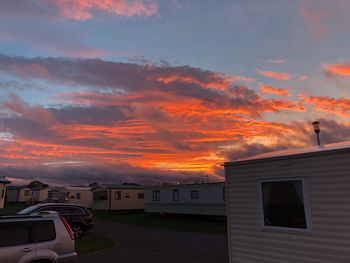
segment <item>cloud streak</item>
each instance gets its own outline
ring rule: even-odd
[[[267,71],[257,70],[257,73],[262,76],[273,79],[278,80],[280,80],[285,81],[290,80],[294,78],[294,75],[289,73],[273,71]]]

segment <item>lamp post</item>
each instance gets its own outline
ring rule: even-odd
[[[319,136],[320,130],[320,122],[316,121],[315,120],[312,124],[314,129],[314,133],[315,131],[317,138],[317,142],[319,146],[320,144],[320,140]]]

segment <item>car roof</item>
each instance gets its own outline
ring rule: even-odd
[[[35,205],[39,207],[48,206],[70,206],[75,207],[88,208],[82,205],[77,204],[65,203],[41,203],[39,204]]]
[[[11,220],[18,219],[22,220],[27,219],[41,219],[46,218],[44,219],[51,218],[56,218],[60,215],[56,212],[50,211],[49,212],[34,214],[36,215],[22,215],[18,214],[14,215],[10,215],[0,216],[0,220]]]

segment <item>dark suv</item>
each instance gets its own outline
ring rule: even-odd
[[[43,211],[54,211],[58,212],[60,216],[64,217],[69,224],[73,231],[76,239],[81,237],[84,232],[89,230],[93,228],[93,216],[89,209],[81,205],[69,204],[47,203],[37,204],[38,205],[31,206],[17,213],[17,214],[26,215],[36,214]]]

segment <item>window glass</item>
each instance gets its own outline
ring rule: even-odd
[[[35,243],[40,242],[44,242],[48,241],[53,240],[56,238],[54,223],[52,220],[48,220],[46,221],[34,221],[30,222],[32,232],[33,240]]]
[[[78,207],[70,207],[70,214],[77,215],[85,215],[84,211],[82,209]]]
[[[79,200],[81,199],[81,193],[76,193],[76,199]]]
[[[191,199],[199,199],[199,191],[197,190],[192,190],[191,193]]]
[[[96,200],[108,200],[108,191],[95,191],[97,192],[93,192],[93,199]]]
[[[138,199],[144,199],[144,193],[138,193]]]
[[[121,200],[121,191],[117,191],[116,193],[115,191],[115,200]]]
[[[179,190],[177,189],[173,189],[173,201],[178,201],[179,199]]]
[[[5,223],[0,223],[0,247],[12,246],[28,244],[29,242],[29,234],[28,223],[26,222],[7,222]]]
[[[24,192],[24,196],[30,196],[30,191],[29,190],[25,190]]]
[[[261,182],[261,188],[263,209],[264,223],[265,226],[281,227],[292,228],[307,229],[307,224],[306,219],[302,180],[291,180],[287,181]]]
[[[153,190],[152,194],[153,192],[153,201],[160,201],[160,190]]]
[[[41,211],[55,211],[59,213],[60,215],[64,215],[71,214],[71,211],[69,207],[65,206],[50,206],[46,207],[40,210]]]

